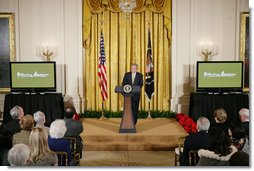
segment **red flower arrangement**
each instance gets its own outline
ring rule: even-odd
[[[176,119],[179,123],[185,130],[188,133],[196,133],[197,131],[197,125],[193,120],[193,119],[186,115],[182,113],[180,113],[176,115]]]
[[[76,120],[80,120],[80,116],[76,113],[73,115],[73,119]]]

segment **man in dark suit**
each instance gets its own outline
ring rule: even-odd
[[[123,79],[122,86],[126,85],[139,86],[140,86],[141,89],[143,85],[143,75],[141,73],[137,72],[138,68],[138,65],[136,64],[132,64],[131,67],[131,72],[129,72],[125,73],[125,75]],[[136,124],[137,123],[139,103],[140,97],[140,93],[135,93],[132,97],[132,108],[134,124]]]
[[[22,117],[24,116],[24,112],[22,107],[18,106],[14,106],[10,111],[10,114],[12,118],[12,120],[8,122],[1,125],[0,132],[0,165],[6,165],[7,161],[7,158],[6,158],[8,150],[12,147],[12,136],[16,133],[20,132],[21,130],[19,122]]]
[[[210,146],[211,142],[211,138],[208,132],[210,126],[210,122],[207,118],[203,117],[201,117],[197,120],[197,124],[198,132],[194,134],[192,134],[186,137],[185,140],[183,150],[183,152],[180,159],[180,165],[183,166],[189,166],[189,152],[192,150],[198,151],[200,149],[208,149]]]
[[[18,106],[14,106],[10,111],[10,114],[12,118],[12,120],[8,122],[3,124],[1,130],[1,132],[13,134],[20,132],[21,129],[19,123],[20,119],[24,116],[24,112],[22,107]]]
[[[82,152],[83,146],[82,137],[81,139],[80,135],[83,131],[83,126],[81,122],[82,121],[79,121],[72,119],[73,115],[77,112],[76,111],[74,107],[69,107],[65,109],[65,119],[64,119],[67,130],[65,134],[65,137],[74,137],[76,138],[77,146],[77,151],[82,157]]]

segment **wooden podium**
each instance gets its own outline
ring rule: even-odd
[[[140,87],[138,86],[125,85],[123,86],[116,86],[115,88],[115,92],[117,93],[121,93],[124,97],[124,109],[122,117],[121,125],[120,126],[119,133],[136,133],[136,130],[133,118],[132,109],[132,101],[131,97],[132,97],[134,93],[136,93],[140,92]]]

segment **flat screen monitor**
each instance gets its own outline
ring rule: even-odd
[[[197,91],[242,91],[243,87],[243,62],[241,61],[214,61],[204,62],[198,61],[197,64],[197,80],[196,84],[197,88]]]
[[[41,92],[56,91],[56,66],[55,62],[10,62],[10,69],[11,91],[14,92]]]

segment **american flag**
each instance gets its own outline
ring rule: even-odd
[[[146,63],[147,61],[146,68],[146,76],[145,93],[149,101],[151,101],[151,99],[154,94],[154,68],[152,56],[152,49],[151,44],[150,29],[148,32],[148,43],[147,54],[147,58]]]
[[[100,47],[100,53],[98,69],[99,83],[101,91],[102,100],[104,101],[108,98],[107,89],[107,80],[106,67],[105,62],[106,64],[106,58],[105,54],[104,39],[103,34],[101,31]]]

